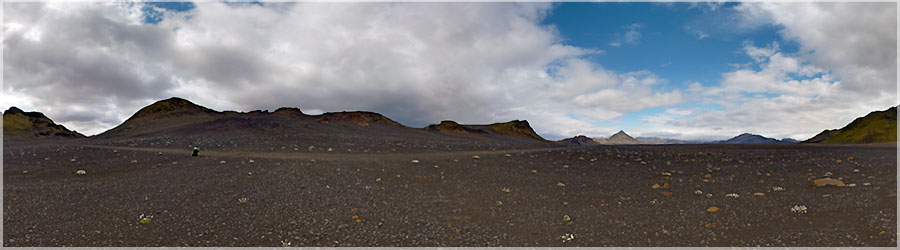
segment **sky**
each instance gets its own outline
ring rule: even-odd
[[[658,137],[693,140],[721,140],[747,132],[775,138],[807,139],[824,130],[839,128],[864,114],[897,105],[897,3],[622,3],[233,3],[205,2],[160,3],[126,2],[105,3],[3,2],[3,82],[0,106],[41,112],[62,125],[88,135],[99,134],[120,124],[142,107],[175,95],[216,110],[274,110],[280,107],[299,107],[305,114],[358,110],[377,112],[413,128],[451,119],[464,124],[483,124],[525,119],[544,138],[555,139],[575,136],[606,137],[622,129],[634,137]]]

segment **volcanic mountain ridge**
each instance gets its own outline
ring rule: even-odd
[[[599,145],[600,143],[596,141],[595,140],[583,135],[579,135],[571,138],[568,138],[557,141],[557,143],[565,145],[576,146],[578,146]]]
[[[502,136],[506,136],[510,137],[536,140],[544,142],[549,142],[538,134],[532,129],[527,121],[523,120],[515,120],[503,123],[496,123],[484,125],[465,125],[459,124],[453,121],[446,120],[438,124],[433,124],[423,128],[423,130],[458,135],[480,135],[485,136],[489,135]]]
[[[25,112],[16,107],[12,107],[3,113],[3,139],[48,138],[84,138],[85,136],[75,131],[72,131],[61,125],[57,124],[40,112]]]

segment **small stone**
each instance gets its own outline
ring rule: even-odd
[[[828,185],[832,185],[840,187],[842,187],[846,185],[845,183],[839,180],[831,178],[820,178],[822,179],[817,179],[813,180],[813,185],[816,187],[823,187]]]
[[[822,197],[825,198],[829,197],[832,195],[830,194],[823,194]]]
[[[721,209],[715,206],[712,206],[705,210],[708,212],[712,212],[710,213],[716,212],[720,210]]]
[[[472,159],[476,159],[476,160],[480,159],[480,156],[476,155],[474,155],[473,154]]]
[[[660,187],[660,185],[659,184],[655,184],[651,186],[652,189],[656,189]]]
[[[871,184],[867,182],[862,184],[864,185],[862,186],[870,186]]]
[[[556,184],[558,185],[556,186],[561,187],[565,187],[565,184],[561,182],[560,182]]]
[[[223,160],[223,161],[218,162],[221,164],[226,164],[226,161]]]
[[[715,228],[715,225],[713,224],[705,224],[704,227],[707,228]]]
[[[666,191],[667,192],[662,192],[663,195],[668,196],[673,196],[674,194],[674,192],[670,192]]]
[[[419,162],[418,160],[412,160],[411,163],[416,164],[420,163]]]
[[[757,196],[763,196],[766,194],[761,192],[757,192],[752,195]]]

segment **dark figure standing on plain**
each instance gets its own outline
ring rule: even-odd
[[[199,149],[198,147],[194,147],[193,150],[192,157],[198,157],[199,155]]]

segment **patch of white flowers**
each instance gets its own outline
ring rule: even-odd
[[[725,195],[726,197],[737,198],[739,197],[739,195],[735,193],[730,193]]]
[[[700,190],[695,190],[694,193],[695,195],[699,196],[703,194],[704,193]]]
[[[151,215],[147,215],[141,214],[139,217],[140,220],[138,221],[142,224],[149,224],[153,216]]]
[[[782,187],[780,187],[776,186],[771,189],[774,191],[782,191],[786,190]]]
[[[797,213],[804,214],[802,213],[807,213],[807,207],[804,205],[796,205],[791,208],[791,210],[792,212]]]
[[[563,242],[566,242],[574,240],[575,236],[576,235],[569,233],[567,233],[561,236]]]

